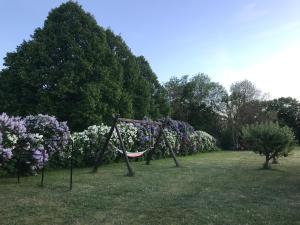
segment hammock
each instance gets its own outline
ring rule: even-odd
[[[144,155],[144,153],[148,151],[150,149],[147,149],[147,150],[139,152],[130,152],[126,151],[126,154],[128,158],[138,158]],[[123,151],[119,149],[117,149],[117,151],[123,154]]]

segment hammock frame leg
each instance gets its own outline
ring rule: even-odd
[[[160,127],[160,128],[157,140],[156,141],[153,148],[148,152],[146,161],[146,165],[150,165],[150,162],[155,151],[161,141],[162,137],[165,142],[167,146],[168,147],[172,157],[175,163],[176,167],[180,167],[180,165],[176,157],[176,155],[173,150],[169,142],[166,137],[164,130],[165,126],[165,121]]]
[[[180,165],[176,157],[176,155],[173,150],[169,142],[166,137],[165,133],[162,129],[162,132],[163,138],[167,146],[168,147],[172,157],[176,166],[176,167],[180,167]]]
[[[126,153],[126,151],[123,140],[121,136],[118,128],[116,124],[115,123],[115,127],[117,134],[120,144],[121,149],[123,153],[125,160],[128,171],[128,174],[126,175],[130,176],[134,176],[134,174],[135,174],[133,169],[130,164],[128,157]]]
[[[118,118],[114,117],[113,123],[111,127],[107,137],[104,144],[103,149],[104,150],[99,149],[96,154],[94,168],[93,166],[93,171],[91,172],[97,172],[99,166],[102,164],[103,160],[104,153],[106,152],[109,142],[112,136],[113,132],[115,128],[115,126],[118,120]]]

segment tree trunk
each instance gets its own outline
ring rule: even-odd
[[[278,159],[278,157],[276,156],[274,156],[272,162],[272,164],[279,164]]]
[[[263,169],[270,169],[269,161],[270,161],[269,155],[266,155],[266,160],[264,164],[263,165]]]

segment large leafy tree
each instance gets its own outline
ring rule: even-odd
[[[158,91],[151,87],[159,82],[148,64],[151,73],[145,73],[139,59],[133,55],[128,47],[119,35],[115,35],[110,29],[106,30],[98,25],[93,17],[87,13],[76,3],[70,1],[51,11],[48,16],[42,28],[36,29],[30,41],[24,41],[13,53],[8,53],[5,59],[5,67],[0,74],[0,111],[5,111],[10,114],[21,115],[44,113],[55,115],[61,120],[68,121],[72,130],[80,130],[92,124],[110,120],[112,113],[121,113],[122,116],[139,118],[152,115],[153,100],[156,105],[156,109],[167,103],[155,98],[155,93],[163,91],[162,87],[157,86]],[[154,116],[158,116],[167,112],[159,110]]]
[[[168,92],[169,99],[171,106],[171,116],[176,119],[179,120],[187,121],[197,129],[204,130],[216,136],[220,135],[220,126],[222,125],[223,115],[222,115],[226,105],[224,100],[227,95],[225,88],[219,84],[210,80],[208,76],[204,74],[198,74],[189,79],[188,75],[180,78],[173,77],[165,85]]]
[[[228,95],[227,102],[226,112],[227,122],[227,126],[224,133],[227,137],[226,138],[231,140],[226,147],[235,148],[240,148],[240,142],[242,127],[249,124],[265,122],[272,120],[274,120],[274,115],[270,112],[266,112],[266,105],[262,102],[263,96],[260,91],[250,80],[244,80],[233,83],[230,88],[230,94]]]
[[[98,26],[96,22],[92,16],[84,12],[76,3],[68,2],[51,11],[43,27],[35,30],[31,40],[23,42],[14,53],[8,53],[5,62],[6,69],[2,73],[1,77],[5,86],[0,88],[4,98],[1,99],[3,110],[14,114],[25,115],[31,113],[47,113],[56,115],[60,119],[69,121],[71,126],[76,129],[80,129],[84,128],[83,119],[88,124],[95,122],[99,122],[108,114],[114,111],[120,97],[121,77],[121,70],[106,44],[106,39],[105,30]],[[9,91],[17,86],[19,90],[14,92]]]
[[[139,96],[136,97],[140,98],[142,96],[149,99],[147,103],[147,104],[149,104],[144,106],[149,108],[149,112],[148,115],[152,118],[156,118],[160,117],[169,113],[170,107],[167,100],[167,93],[164,87],[159,83],[155,74],[152,70],[149,64],[146,59],[142,56],[136,58],[137,62],[139,66],[139,71],[141,75],[140,79],[141,79],[144,84],[146,84],[146,86],[141,86],[138,88],[144,92],[144,93]],[[145,92],[146,91],[150,92],[149,93],[150,94],[145,94],[148,92]],[[138,114],[137,117],[139,117]]]
[[[169,108],[164,88],[159,83],[156,75],[152,70],[146,59],[142,56],[137,57],[133,55],[131,51],[120,36],[114,34],[109,28],[106,32],[108,44],[111,50],[116,57],[118,62],[122,68],[123,79],[122,98],[121,104],[124,106],[120,108],[120,113],[128,117],[133,117],[140,119],[146,116],[153,118],[157,118],[168,114]]]

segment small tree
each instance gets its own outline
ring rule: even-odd
[[[293,149],[295,143],[295,139],[294,134],[291,129],[286,126],[282,127],[279,126],[278,123],[272,123],[268,122],[270,123],[265,123],[253,125],[245,126],[242,130],[243,135],[243,139],[249,149],[251,149],[255,152],[265,156],[266,161],[263,165],[263,168],[266,169],[270,168],[269,161],[272,159],[276,161],[279,156],[287,156],[289,152]]]

